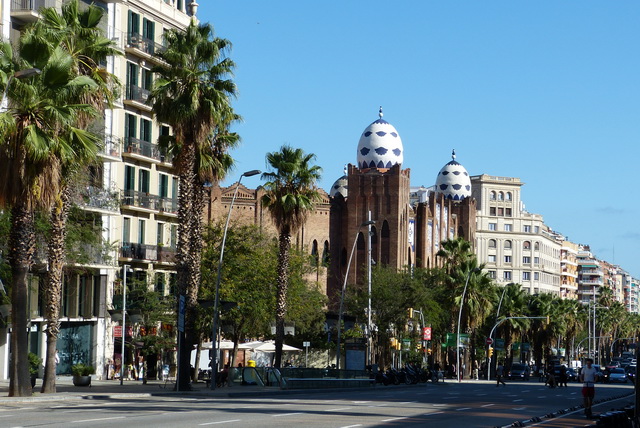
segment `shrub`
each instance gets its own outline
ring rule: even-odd
[[[87,376],[91,375],[95,373],[95,368],[92,366],[87,364],[79,363],[74,365],[73,365],[71,369],[74,376]]]
[[[43,360],[36,354],[30,352],[28,355],[29,365],[29,369],[30,375],[37,375],[38,373]]]

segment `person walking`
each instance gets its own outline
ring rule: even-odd
[[[499,386],[501,382],[505,387],[507,385],[506,384],[503,379],[504,371],[504,367],[502,361],[500,361],[496,369],[496,387],[500,387]]]
[[[568,378],[567,373],[567,368],[564,364],[560,366],[559,373],[559,385],[560,387],[565,386],[563,387],[568,387],[567,382]]]
[[[585,362],[587,367],[583,367],[580,374],[580,381],[583,382],[582,394],[584,403],[585,411],[585,416],[588,418],[592,418],[592,405],[595,394],[595,383],[597,379],[597,374],[596,369],[592,367],[593,361],[590,357]]]

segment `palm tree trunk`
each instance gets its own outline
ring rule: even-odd
[[[291,237],[288,231],[281,231],[279,238],[278,276],[276,303],[276,321],[275,356],[274,367],[280,368],[282,359],[282,350],[284,338],[284,324],[286,312],[287,300],[287,293],[289,274],[289,254],[291,243]]]
[[[59,320],[60,314],[63,269],[65,261],[65,249],[66,227],[71,201],[71,189],[65,185],[61,192],[59,205],[54,207],[51,212],[51,233],[48,245],[48,264],[49,268],[46,279],[45,298],[45,318],[47,322],[46,334],[47,345],[45,361],[45,371],[41,393],[56,393],[56,356],[57,340],[60,330],[60,324]]]
[[[11,317],[12,321],[10,375],[9,396],[15,396],[24,397],[32,395],[28,357],[28,326],[29,322],[28,311],[28,290],[27,277],[35,249],[32,214],[25,205],[21,204],[12,208],[11,216],[12,226],[10,234],[10,260],[12,276],[12,288],[11,292],[12,312]]]

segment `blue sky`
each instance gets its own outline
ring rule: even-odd
[[[547,224],[576,243],[589,244],[597,257],[617,264],[640,278],[640,232],[636,221],[640,213],[638,178],[640,123],[640,2],[633,0],[599,1],[379,1],[326,1],[202,0],[198,13],[200,21],[213,23],[217,35],[233,42],[232,58],[237,64],[235,77],[240,93],[234,105],[245,121],[236,127],[244,142],[233,154],[237,165],[224,184],[233,183],[244,170],[265,169],[265,154],[286,143],[317,155],[317,164],[323,168],[322,187],[327,191],[348,163],[355,163],[359,135],[377,116],[378,107],[382,104],[386,120],[395,126],[402,139],[406,156],[403,167],[410,168],[412,185],[432,186],[441,167],[449,161],[452,147],[471,175],[487,174],[520,178],[525,184],[521,194],[528,211],[543,215]],[[242,181],[251,188],[260,182],[256,177]]]

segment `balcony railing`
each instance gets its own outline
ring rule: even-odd
[[[173,198],[160,198],[159,205],[159,210],[166,213],[171,213],[176,214],[178,210],[178,207],[177,200]]]
[[[145,105],[150,95],[150,91],[141,87],[129,83],[127,86],[125,95],[127,100],[130,100],[138,102]]]
[[[120,253],[121,257],[139,260],[144,260],[157,261],[158,257],[158,246],[154,245],[150,245],[124,242],[121,248]]]
[[[166,48],[161,44],[157,43],[152,40],[142,36],[142,35],[135,33],[128,33],[127,38],[129,46],[142,51],[150,55],[155,55],[156,53],[164,51]]]
[[[11,11],[25,11],[38,12],[42,8],[48,7],[52,7],[56,6],[56,0],[12,0],[11,5]]]
[[[125,152],[139,155],[154,159],[163,162],[168,161],[158,145],[150,142],[131,137],[125,138]]]
[[[122,147],[122,140],[118,137],[111,135],[106,135],[105,137],[104,144],[99,153],[107,156],[114,157],[118,157],[121,155]]]
[[[599,285],[603,285],[603,281],[601,280],[587,280],[579,278],[578,281],[581,284],[588,284]]]
[[[158,256],[157,260],[160,262],[167,263],[175,263],[176,261],[176,249],[171,247],[158,246]]]
[[[82,207],[93,208],[111,212],[118,213],[120,205],[118,199],[118,193],[105,189],[93,186],[87,186],[79,191],[80,197],[76,204]]]
[[[109,248],[99,243],[97,246],[87,245],[82,245],[77,248],[73,248],[67,251],[67,262],[79,265],[112,265],[116,262],[109,254]]]
[[[159,210],[159,199],[160,199],[157,195],[153,195],[146,192],[142,192],[133,190],[123,190],[121,193],[121,205],[132,206],[153,210]]]

